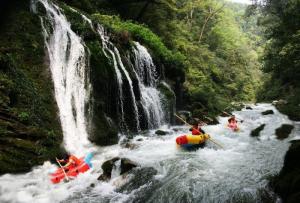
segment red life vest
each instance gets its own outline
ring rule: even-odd
[[[202,133],[201,134],[200,130],[193,128],[192,131],[192,135],[201,135]]]

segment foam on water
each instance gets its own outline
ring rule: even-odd
[[[181,134],[185,134],[189,132],[186,127],[172,127],[176,132],[166,128],[171,134],[164,136],[156,136],[154,131],[134,137],[132,143],[139,145],[136,149],[131,150],[117,145],[106,147],[98,148],[94,158],[92,162],[94,166],[93,170],[81,175],[73,181],[56,185],[50,183],[47,172],[54,166],[47,162],[42,166],[34,168],[31,172],[20,175],[13,175],[7,174],[0,177],[0,202],[7,202],[95,202],[131,202],[139,200],[140,191],[149,196],[148,202],[219,202],[244,200],[248,202],[259,201],[261,192],[267,189],[268,178],[278,173],[282,167],[284,155],[289,146],[289,140],[293,139],[299,132],[299,126],[295,129],[290,137],[282,141],[276,139],[274,133],[276,128],[285,123],[292,123],[287,117],[281,114],[269,104],[263,104],[252,106],[253,110],[245,110],[235,113],[239,119],[245,120],[240,125],[241,131],[236,133],[225,127],[228,118],[220,118],[220,124],[203,128],[217,141],[223,145],[224,150],[209,142],[207,147],[196,151],[188,152],[178,149],[175,144],[176,137]],[[101,172],[101,163],[116,156],[128,158],[138,163],[143,167],[153,167],[159,172],[155,177],[155,182],[150,182],[135,190],[124,192],[118,192],[119,186],[125,184],[130,178],[115,177],[108,183],[96,181]],[[259,138],[253,138],[249,136],[250,132],[262,123],[267,124]],[[261,112],[270,108],[276,113],[262,117]],[[89,187],[91,183],[95,184],[94,188]],[[151,189],[147,189],[150,185],[152,185]]]

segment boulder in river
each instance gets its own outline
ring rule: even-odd
[[[155,133],[157,135],[163,136],[164,135],[170,134],[170,132],[162,130],[156,130]]]
[[[266,124],[263,124],[261,125],[255,129],[253,130],[252,130],[250,135],[253,137],[257,137],[261,134],[260,133],[264,128]]]
[[[300,150],[300,140],[295,140],[297,141],[292,141],[292,143],[290,147],[285,156],[284,165],[281,171],[277,177],[275,177],[271,183],[271,185],[274,189],[277,194],[282,198],[283,202],[294,203],[298,203],[300,199],[300,162],[299,158]]]
[[[138,166],[138,164],[126,158],[122,158],[116,157],[115,158],[108,160],[103,163],[101,167],[103,171],[103,175],[102,173],[98,178],[98,180],[105,181],[106,181],[110,180],[113,168],[114,168],[116,162],[120,160],[121,160],[120,169],[120,175],[124,174],[125,173]]]
[[[249,106],[246,106],[246,109],[249,110],[253,110],[253,108]]]
[[[279,128],[277,128],[275,133],[277,137],[277,139],[281,139],[280,140],[287,138],[291,132],[294,128],[294,126],[289,124],[284,124]]]
[[[267,115],[274,114],[274,111],[272,110],[267,110],[263,112],[262,111],[262,115]]]

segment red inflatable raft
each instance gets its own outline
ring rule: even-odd
[[[79,173],[83,173],[89,170],[91,167],[90,163],[85,162],[83,158],[80,158],[80,162],[81,161],[76,167],[72,166],[69,167],[68,170],[65,170],[67,176],[71,178],[72,178],[76,177]],[[53,184],[57,184],[58,183],[62,180],[66,178],[62,168],[58,168],[54,173],[50,174],[50,179]]]

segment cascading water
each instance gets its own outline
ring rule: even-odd
[[[67,150],[72,153],[82,155],[84,150],[84,145],[89,144],[87,131],[86,127],[87,123],[85,118],[86,104],[89,98],[89,90],[90,86],[89,82],[88,63],[87,51],[85,50],[85,46],[81,38],[78,36],[71,30],[70,25],[66,18],[62,13],[59,7],[45,0],[38,0],[37,2],[41,3],[46,10],[46,18],[41,17],[42,25],[44,33],[45,41],[50,61],[50,67],[54,84],[55,96],[59,110],[60,119],[62,126],[64,138],[64,143]],[[52,30],[47,27],[48,23],[50,23]]]
[[[133,91],[133,84],[128,72],[122,62],[120,54],[118,50],[114,45],[114,44],[109,41],[109,38],[104,29],[102,26],[98,25],[98,29],[97,30],[100,36],[102,41],[103,51],[107,58],[112,58],[113,64],[112,64],[115,70],[117,78],[119,93],[119,102],[121,110],[121,123],[120,121],[121,126],[127,130],[124,112],[123,83],[123,78],[122,73],[124,74],[127,81],[128,81],[130,90],[131,98],[134,110],[134,112],[136,123],[137,130],[141,129],[140,128],[139,121],[138,109],[136,101],[134,92]]]
[[[154,64],[150,55],[145,47],[141,45],[137,42],[135,42],[135,47],[133,51],[134,53],[135,62],[134,66],[138,80],[141,94],[141,101],[146,117],[148,128],[156,128],[162,125],[164,121],[164,117],[165,117],[163,109],[162,110],[161,95],[157,88],[157,75],[156,68]]]

